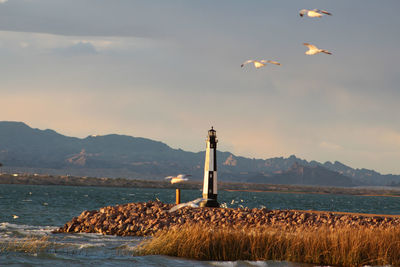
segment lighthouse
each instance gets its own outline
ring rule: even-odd
[[[208,135],[206,141],[207,145],[206,146],[206,152],[204,172],[203,191],[203,200],[200,204],[201,207],[219,207],[219,203],[217,201],[217,158],[216,160],[217,143],[218,141],[216,135],[216,131],[212,128],[208,131]]]

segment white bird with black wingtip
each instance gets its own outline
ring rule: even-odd
[[[198,204],[201,202],[208,201],[212,201],[212,199],[197,198],[197,199],[184,203],[181,203],[173,207],[169,210],[170,213],[185,207],[198,208],[199,206]]]
[[[181,182],[188,181],[190,176],[192,175],[186,174],[180,174],[176,176],[169,176],[165,177],[165,179],[169,179],[171,180],[171,184],[179,183]]]
[[[307,46],[309,50],[306,51],[305,54],[310,55],[314,55],[322,52],[323,53],[331,55],[333,54],[327,50],[323,49],[320,49],[318,48],[314,45],[307,43],[303,43],[303,45]]]
[[[258,69],[262,67],[266,66],[267,62],[268,63],[276,65],[282,65],[279,62],[271,60],[248,60],[241,64],[241,67],[243,67],[248,64],[251,63],[253,63],[256,69]]]
[[[323,16],[324,15],[333,15],[329,12],[324,10],[315,9],[311,10],[306,9],[302,9],[301,11],[300,9],[299,15],[302,17],[306,15],[306,16],[311,17],[317,17],[319,18]]]

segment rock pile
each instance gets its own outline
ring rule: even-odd
[[[54,232],[59,233],[77,233],[81,232],[90,233],[98,233],[110,235],[129,236],[144,236],[151,235],[160,230],[175,226],[179,226],[188,223],[192,224],[197,223],[211,225],[217,227],[231,227],[235,228],[250,227],[257,227],[265,225],[270,225],[288,229],[295,227],[314,227],[327,226],[331,228],[344,226],[357,227],[363,226],[371,228],[378,227],[400,226],[400,218],[392,216],[345,214],[326,212],[322,212],[282,210],[252,209],[247,208],[241,209],[219,208],[192,208],[186,207],[171,213],[167,212],[175,205],[171,204],[167,204],[157,201],[152,202],[140,203],[132,203],[121,205],[104,207],[99,210],[85,211],[80,215],[74,218],[59,229]]]

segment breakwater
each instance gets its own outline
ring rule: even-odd
[[[224,208],[194,208],[186,207],[173,212],[168,211],[175,205],[163,203],[159,201],[152,201],[143,203],[131,203],[120,205],[103,207],[98,210],[85,211],[54,232],[61,233],[99,233],[107,235],[130,236],[146,236],[153,235],[159,231],[181,226],[186,224],[193,225],[199,225],[203,224],[219,228],[224,228],[237,229],[267,226],[274,226],[288,230],[301,227],[312,228],[327,227],[332,229],[340,227],[364,227],[372,229],[394,227],[400,225],[400,217],[396,216],[376,215],[309,211],[277,210],[240,208],[236,209]]]

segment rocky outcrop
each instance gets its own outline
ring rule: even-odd
[[[223,165],[228,166],[235,166],[237,165],[237,161],[232,154],[223,162]]]
[[[288,229],[296,227],[317,227],[326,226],[333,228],[342,226],[359,227],[363,226],[371,228],[380,227],[400,226],[400,218],[395,216],[349,214],[345,213],[319,212],[304,211],[282,210],[253,209],[245,208],[241,209],[219,208],[192,208],[186,207],[171,213],[168,210],[175,205],[154,201],[156,202],[136,203],[132,203],[121,205],[104,207],[99,210],[85,211],[77,217],[75,217],[55,232],[60,233],[77,233],[81,232],[90,233],[98,233],[110,235],[129,236],[143,236],[152,235],[158,231],[176,226],[180,226],[186,223],[193,224],[204,224],[211,225],[215,227],[230,227],[239,229],[245,227],[259,227],[265,225],[270,225],[279,227],[283,229]]]
[[[85,149],[82,149],[80,153],[72,156],[66,159],[67,162],[71,164],[82,166],[85,166],[87,159],[87,155]]]

